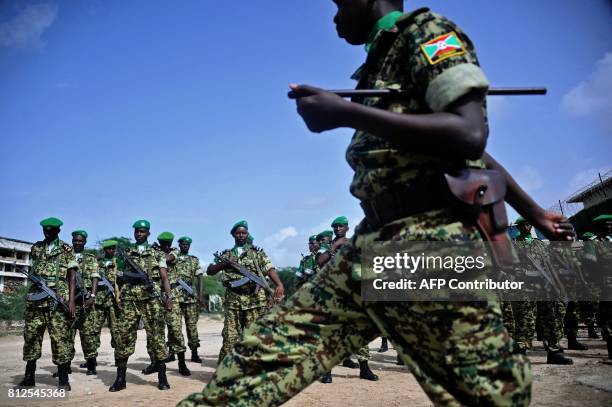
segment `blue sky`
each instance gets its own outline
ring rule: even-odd
[[[3,198],[0,202],[0,235],[33,241],[40,239],[39,220],[48,216],[59,216],[65,223],[61,236],[68,241],[71,229],[88,229],[91,243],[111,235],[132,235],[131,224],[136,218],[150,219],[153,237],[166,230],[195,239],[191,251],[207,262],[212,252],[232,245],[229,229],[236,220],[246,218],[257,241],[279,266],[295,265],[306,248],[306,237],[325,228],[337,215],[347,215],[354,226],[361,216],[358,203],[347,191],[352,174],[343,157],[352,132],[346,128],[319,135],[309,134],[286,95],[289,82],[308,83],[331,88],[354,87],[349,77],[365,58],[364,48],[350,46],[338,39],[331,21],[336,9],[332,1],[242,1],[230,2],[196,1],[169,2],[155,1],[106,2],[18,1],[0,3],[0,128]],[[543,207],[549,207],[594,178],[599,170],[612,168],[612,47],[611,4],[604,0],[593,0],[586,5],[572,0],[438,2],[406,1],[407,11],[425,5],[457,22],[473,39],[484,71],[494,86],[548,86],[547,97],[490,98],[491,133],[488,150],[503,163]]]

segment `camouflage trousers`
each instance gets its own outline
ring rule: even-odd
[[[578,304],[579,313],[580,317],[584,323],[588,326],[595,326],[597,319],[598,307],[598,303],[594,301],[579,301]]]
[[[358,350],[356,354],[357,360],[360,362],[365,362],[369,360],[370,356],[369,347],[366,345]]]
[[[79,336],[83,353],[85,359],[93,358],[97,357],[97,350],[99,346],[99,337],[96,330],[97,322],[97,314],[94,305],[87,309],[85,309],[81,306],[77,306],[77,317],[76,322],[73,326],[70,333],[71,337],[71,360],[73,360],[75,355],[75,340],[77,329],[79,332]]]
[[[117,327],[117,338],[115,338],[115,359],[122,362],[117,364],[117,367],[126,367],[118,365],[126,364],[128,358],[134,353],[136,342],[139,322],[142,317],[147,337],[147,347],[155,361],[167,360],[168,352],[165,341],[165,324],[161,305],[157,298],[149,298],[142,300],[132,300],[122,301],[122,307],[117,318],[118,322]]]
[[[450,406],[469,405],[526,405],[530,402],[531,382],[531,368],[525,356],[512,354],[512,342],[503,324],[499,303],[495,301],[462,303],[440,302],[365,302],[361,296],[361,282],[353,277],[352,264],[359,262],[360,238],[367,243],[381,235],[373,233],[358,236],[355,242],[344,245],[340,251],[313,279],[302,286],[294,295],[249,326],[241,339],[221,362],[211,380],[202,392],[193,394],[181,402],[178,406],[211,405],[267,406],[283,404],[345,358],[381,335],[387,336],[434,404]],[[399,230],[405,225],[394,224]]]
[[[96,349],[99,349],[100,345],[100,339],[102,328],[106,322],[109,328],[111,335],[111,346],[114,348],[116,345],[116,338],[118,334],[118,319],[117,319],[119,312],[118,308],[113,304],[109,305],[96,305],[96,310],[95,308],[97,319],[96,317],[95,333]]]
[[[606,341],[612,341],[612,301],[599,301],[598,324],[601,328],[603,339]]]
[[[515,320],[513,312],[512,303],[508,301],[501,301],[501,306],[503,321],[506,328],[510,336],[514,338],[515,334]]]
[[[164,318],[168,333],[167,338],[167,345],[171,354],[182,353],[186,351],[185,343],[182,331],[182,318],[180,304],[179,306],[178,302],[173,304],[172,310],[163,309]],[[149,337],[147,337],[147,349],[150,356],[152,353],[152,349],[149,342]]]
[[[560,341],[563,336],[563,324],[565,313],[565,303],[562,301],[537,301],[537,307],[538,319],[541,321],[542,333],[544,347],[547,352],[557,352],[561,350]]]
[[[514,320],[514,334],[513,338],[515,342],[515,348],[518,350],[528,350],[532,348],[532,342],[535,331],[536,307],[536,303],[532,301],[517,301],[512,303],[512,309]]]
[[[192,350],[200,346],[197,324],[199,319],[199,305],[196,303],[184,303],[180,302],[180,310],[185,322],[186,330],[188,341],[188,347]]]
[[[23,361],[37,361],[41,356],[41,350],[43,338],[45,330],[48,330],[51,341],[52,358],[53,364],[60,365],[72,361],[71,354],[70,320],[60,308],[54,311],[49,307],[40,307],[32,306],[28,303],[26,306],[25,317],[23,357]]]
[[[230,351],[235,344],[239,341],[245,329],[266,312],[266,306],[243,310],[232,308],[226,308],[225,315],[224,326],[222,332],[223,341],[218,360],[219,364]]]
[[[579,327],[579,314],[578,303],[575,301],[569,301],[566,307],[565,312],[563,327],[564,333],[568,338],[577,336]]]

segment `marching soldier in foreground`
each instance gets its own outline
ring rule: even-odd
[[[222,333],[223,343],[219,356],[219,363],[240,338],[244,329],[258,318],[265,314],[268,304],[265,291],[253,281],[249,280],[242,274],[238,272],[238,267],[242,266],[255,275],[263,279],[267,276],[273,281],[276,286],[274,293],[274,300],[280,300],[284,295],[284,287],[270,260],[263,250],[247,243],[248,233],[248,223],[243,220],[233,225],[230,231],[236,245],[231,249],[223,251],[207,269],[207,274],[212,276],[223,270],[223,284],[226,289],[224,304],[225,304],[225,319]]]
[[[42,280],[42,284],[49,288],[53,294],[57,296],[59,303],[48,296],[41,295],[41,288],[31,283],[28,293],[25,317],[23,360],[27,362],[25,376],[18,386],[26,387],[35,386],[35,378],[36,362],[41,356],[41,348],[45,330],[48,330],[51,341],[52,357],[53,363],[58,366],[58,385],[60,389],[71,390],[68,373],[71,360],[71,340],[70,319],[75,319],[75,273],[78,268],[72,247],[58,238],[59,232],[63,222],[59,219],[51,217],[40,222],[44,232],[45,239],[34,244],[31,250],[30,256],[32,263],[30,274],[36,279]]]
[[[178,239],[180,252],[176,260],[176,269],[178,277],[184,283],[191,289],[191,294],[184,288],[179,288],[175,297],[180,307],[180,311],[185,321],[188,342],[188,346],[191,351],[191,362],[201,363],[202,361],[198,354],[199,341],[197,325],[199,317],[199,307],[204,305],[204,288],[202,279],[203,271],[200,265],[199,259],[195,256],[189,254],[190,247],[192,243],[192,239],[186,235]]]
[[[145,220],[138,220],[133,225],[136,243],[124,253],[119,253],[124,263],[122,273],[123,285],[121,289],[121,301],[122,305],[118,327],[119,334],[116,341],[115,354],[115,364],[117,368],[117,376],[109,391],[116,392],[126,388],[126,381],[127,359],[134,353],[135,349],[139,321],[142,316],[147,337],[147,347],[154,359],[158,376],[158,389],[165,390],[171,388],[167,381],[165,361],[169,357],[165,341],[165,326],[161,302],[166,310],[170,310],[173,306],[170,286],[167,276],[167,266],[165,257],[160,251],[156,250],[147,243],[150,235],[150,223]],[[159,288],[163,289],[163,297]]]
[[[117,328],[119,323],[118,318],[120,314],[119,306],[120,304],[120,295],[118,285],[118,270],[120,269],[115,252],[118,242],[115,240],[107,240],[102,243],[103,256],[98,263],[98,272],[100,279],[98,282],[95,300],[95,307],[97,316],[95,330],[95,345],[96,351],[100,346],[100,337],[102,328],[106,322],[109,328],[111,335],[111,344],[114,349],[117,341],[118,332]]]
[[[77,329],[78,329],[84,357],[86,361],[85,366],[79,366],[87,368],[86,375],[93,375],[97,374],[96,370],[97,360],[97,352],[99,339],[96,339],[97,317],[97,312],[94,306],[97,290],[97,283],[100,276],[98,272],[98,262],[96,256],[92,254],[84,252],[85,247],[88,235],[86,231],[82,230],[77,230],[72,233],[72,243],[77,263],[79,266],[76,276],[77,291],[75,294],[75,299],[77,307],[77,317],[76,322],[71,330],[72,348],[72,359],[75,353],[74,344]]]

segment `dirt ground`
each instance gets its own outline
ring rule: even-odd
[[[113,383],[116,373],[108,329],[104,329],[98,364],[98,376],[85,376],[85,370],[78,367],[82,357],[80,343],[76,343],[77,355],[72,365],[71,385],[73,389],[69,396],[63,399],[21,398],[8,398],[9,391],[22,377],[25,365],[22,359],[23,338],[19,336],[11,335],[0,337],[0,405],[22,406],[26,405],[99,406],[172,406],[186,395],[200,390],[213,374],[218,352],[221,345],[222,321],[206,317],[200,319],[199,328],[201,342],[200,353],[203,364],[187,363],[193,374],[189,378],[178,375],[177,362],[168,364],[168,377],[172,389],[160,392],[156,387],[156,375],[144,376],[140,372],[148,363],[144,330],[139,331],[136,354],[131,357],[128,364],[127,378],[128,386],[126,390],[115,393],[108,392],[108,387]],[[369,382],[359,379],[358,370],[339,367],[333,369],[333,384],[326,385],[316,382],[285,405],[293,407],[358,405],[363,406],[431,406],[430,402],[408,370],[395,364],[396,354],[392,349],[385,353],[376,352],[380,341],[370,343],[372,355],[371,367],[380,378],[380,382]],[[580,340],[589,345],[591,349],[582,352],[566,351],[576,362],[571,366],[550,366],[545,364],[545,353],[536,341],[536,350],[529,355],[533,365],[534,382],[532,406],[612,406],[612,365],[603,365],[601,360],[606,350],[603,341],[585,339],[584,335]],[[36,380],[38,389],[54,389],[57,381],[50,376],[56,369],[51,360],[50,342],[46,335],[43,346],[43,357],[38,362]]]

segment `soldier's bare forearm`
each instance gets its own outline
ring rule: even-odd
[[[76,269],[72,269],[68,270],[69,292],[69,301],[72,305],[73,304],[75,303],[76,283]]]
[[[459,100],[445,112],[425,114],[403,114],[353,103],[348,104],[344,118],[343,125],[370,133],[387,140],[398,147],[411,151],[440,156],[469,159],[477,159],[482,156],[488,136],[482,109],[482,96],[476,92],[472,92]]]
[[[98,278],[94,277],[93,279],[92,277],[92,288],[91,293],[94,297],[96,295],[97,291]]]
[[[268,271],[268,275],[277,287],[284,287],[284,286],[278,274],[274,268],[273,268]]]
[[[212,276],[223,270],[225,267],[225,265],[220,263],[218,264],[210,264],[207,269],[207,274]]]
[[[171,292],[171,290],[169,282],[167,275],[167,269],[165,268],[160,268],[160,270],[159,271],[162,283],[162,287],[167,296],[169,296]]]

